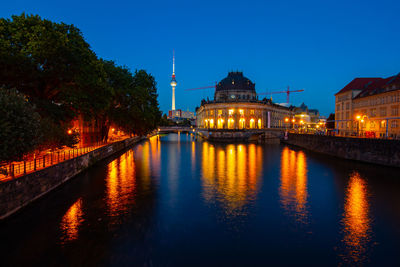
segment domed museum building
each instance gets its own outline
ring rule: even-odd
[[[220,81],[216,86],[214,96],[214,100],[202,100],[200,107],[196,109],[197,125],[198,128],[213,129],[228,129],[235,130],[254,129],[277,128],[285,128],[285,118],[289,118],[293,115],[291,109],[284,106],[273,103],[270,99],[259,100],[255,88],[255,83],[244,76],[242,72],[229,72],[227,77]]]

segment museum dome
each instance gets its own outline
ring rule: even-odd
[[[229,72],[227,77],[223,79],[218,83],[216,87],[216,91],[255,91],[255,84],[250,81],[249,79],[244,76],[243,77],[243,72]]]

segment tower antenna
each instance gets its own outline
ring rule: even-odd
[[[177,84],[175,77],[175,53],[173,49],[173,70],[171,82],[170,84],[172,88],[172,109],[170,110],[174,111],[175,109],[175,88]]]

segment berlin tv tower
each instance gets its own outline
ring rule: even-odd
[[[175,109],[175,88],[177,84],[177,83],[175,79],[175,62],[174,49],[173,51],[173,70],[171,83],[170,83],[172,87],[172,111],[176,110]]]

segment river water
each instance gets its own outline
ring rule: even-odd
[[[400,264],[400,179],[399,170],[337,159],[282,145],[234,144],[218,144],[199,141],[187,134],[171,134],[153,137],[81,174],[66,185],[31,205],[16,215],[0,224],[1,266],[37,265],[43,266],[204,266],[311,265],[326,266],[349,265],[374,265],[387,266]]]

